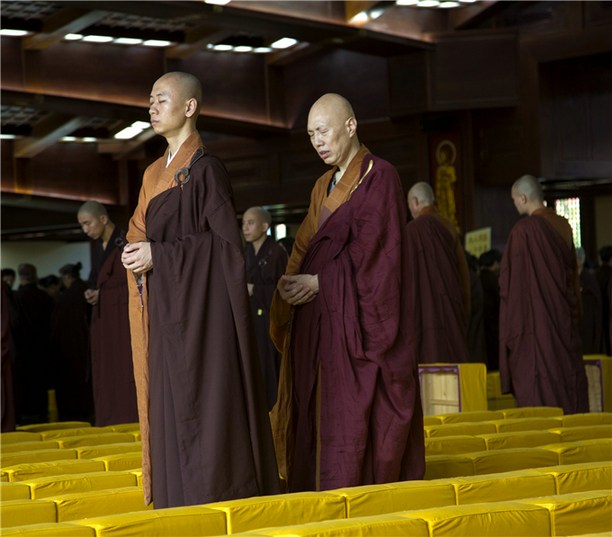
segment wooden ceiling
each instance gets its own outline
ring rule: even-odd
[[[80,202],[94,196],[125,216],[133,205],[135,182],[163,146],[150,129],[130,140],[115,140],[112,135],[135,121],[148,121],[148,94],[153,81],[169,69],[194,72],[204,83],[205,97],[199,126],[206,143],[246,154],[260,152],[262,142],[283,153],[304,150],[303,130],[308,106],[323,90],[359,86],[365,123],[376,123],[457,106],[429,95],[428,71],[437,64],[425,61],[444,50],[452,62],[452,36],[496,36],[490,51],[512,54],[519,24],[536,24],[548,15],[547,2],[506,2],[484,1],[446,10],[399,6],[389,1],[233,1],[224,7],[199,1],[1,1],[2,28],[27,30],[26,37],[1,37],[1,133],[17,135],[16,140],[2,140],[2,238],[77,237],[73,215]],[[214,51],[214,44],[243,41],[265,47],[285,36],[299,41],[294,47],[262,54]],[[65,40],[67,34],[170,41],[171,46],[156,47]],[[298,205],[286,189],[270,189],[270,205],[306,207],[307,198]],[[487,106],[509,106],[516,102],[516,88],[499,88]],[[424,73],[420,90],[409,75],[393,76],[396,64],[398,73],[405,73],[415,66]],[[351,20],[354,14],[377,11],[379,16],[359,25]],[[94,143],[63,143],[64,136],[96,138]],[[377,90],[376,79],[384,69],[385,80]],[[320,64],[327,64],[334,74],[331,78]],[[410,96],[399,105],[397,95]],[[294,194],[302,198],[305,187]]]

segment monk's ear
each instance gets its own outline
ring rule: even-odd
[[[194,98],[190,98],[186,103],[185,115],[189,118],[193,117],[197,112],[198,107],[197,104],[197,100]]]
[[[355,118],[351,117],[346,120],[346,126],[349,136],[354,136],[356,132],[357,128],[357,122]]]
[[[266,223],[268,222],[263,222],[262,225],[263,225],[264,233],[268,233],[267,232],[270,227],[270,224]]]
[[[102,224],[106,226],[108,224],[109,220],[108,216],[104,214],[100,216],[99,219]]]

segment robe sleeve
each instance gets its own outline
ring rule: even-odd
[[[146,210],[150,199],[148,195],[148,178],[150,175],[151,165],[145,172],[143,182],[139,194],[137,206],[129,223],[129,227],[126,236],[127,241],[133,243],[144,241],[146,240],[146,223],[145,225]]]

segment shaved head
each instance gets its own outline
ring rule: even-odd
[[[194,76],[188,73],[178,71],[166,73],[157,80],[159,81],[166,80],[174,82],[180,93],[181,99],[186,101],[193,98],[197,101],[197,109],[200,110],[203,98],[203,90],[200,81]]]
[[[512,187],[512,191],[518,194],[522,194],[526,197],[528,201],[541,203],[544,199],[543,192],[540,184],[536,178],[531,175],[524,175],[515,182]]]
[[[311,107],[310,114],[323,112],[338,121],[343,122],[350,118],[355,116],[352,106],[347,99],[338,94],[332,93],[328,93],[319,98]]]
[[[272,219],[270,213],[262,207],[258,206],[249,208],[245,212],[243,218],[247,218],[248,215],[254,218],[259,222],[268,224],[269,227],[272,223]]]
[[[100,218],[102,216],[108,216],[106,208],[100,203],[94,200],[90,200],[81,205],[78,211],[77,215],[87,214],[92,216],[96,218]]]
[[[413,218],[417,218],[423,209],[434,204],[435,198],[432,187],[427,182],[419,182],[412,186],[408,193],[407,199],[410,212]]]

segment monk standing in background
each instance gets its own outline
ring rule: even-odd
[[[409,255],[409,311],[408,328],[411,334],[411,351],[419,363],[430,363],[443,362],[458,363],[470,361],[467,343],[467,331],[470,312],[470,275],[461,240],[453,224],[438,212],[434,205],[435,199],[431,186],[424,182],[418,182],[410,189],[407,198],[409,209],[414,220],[407,225]]]
[[[189,73],[169,72],[157,80],[151,90],[149,111],[152,128],[169,142],[167,151],[145,171],[137,207],[129,224],[128,243],[121,259],[129,271],[130,299],[130,319],[143,449],[143,480],[146,504],[153,500],[156,508],[198,504],[275,493],[280,489],[264,389],[250,317],[242,243],[234,209],[230,182],[224,165],[204,147],[196,126],[203,97],[200,82]]]
[[[91,330],[91,362],[95,418],[95,426],[103,426],[137,422],[138,418],[127,305],[128,293],[126,272],[121,262],[121,250],[125,242],[124,234],[111,220],[105,207],[97,201],[87,201],[78,209],[77,218],[83,231],[92,241],[91,260],[91,271],[89,277],[89,287],[85,292],[85,298],[92,307]]]
[[[314,148],[322,160],[333,168],[317,180],[312,192],[308,214],[298,230],[286,274],[279,282],[272,305],[271,332],[277,348],[283,350],[279,398],[272,416],[281,473],[286,473],[289,491],[318,490],[422,478],[424,471],[423,421],[416,361],[409,359],[406,326],[407,287],[406,208],[397,171],[387,162],[373,155],[358,141],[355,115],[348,101],[337,94],[326,94],[313,104],[308,117],[308,133]]]
[[[501,263],[500,276],[500,372],[502,393],[514,393],[518,406],[551,406],[563,408],[565,413],[589,412],[586,376],[582,356],[579,328],[580,308],[580,291],[578,269],[571,227],[567,220],[544,206],[542,189],[534,176],[526,175],[515,182],[512,188],[512,199],[519,214],[528,216],[517,223],[511,231]]]
[[[247,278],[247,286],[258,346],[260,363],[266,387],[268,410],[272,409],[277,399],[278,383],[280,364],[280,355],[274,346],[270,337],[270,309],[275,288],[286,267],[288,258],[285,249],[266,233],[271,225],[271,218],[270,213],[261,207],[251,207],[243,214],[242,225],[243,234],[246,242],[245,255]]]

